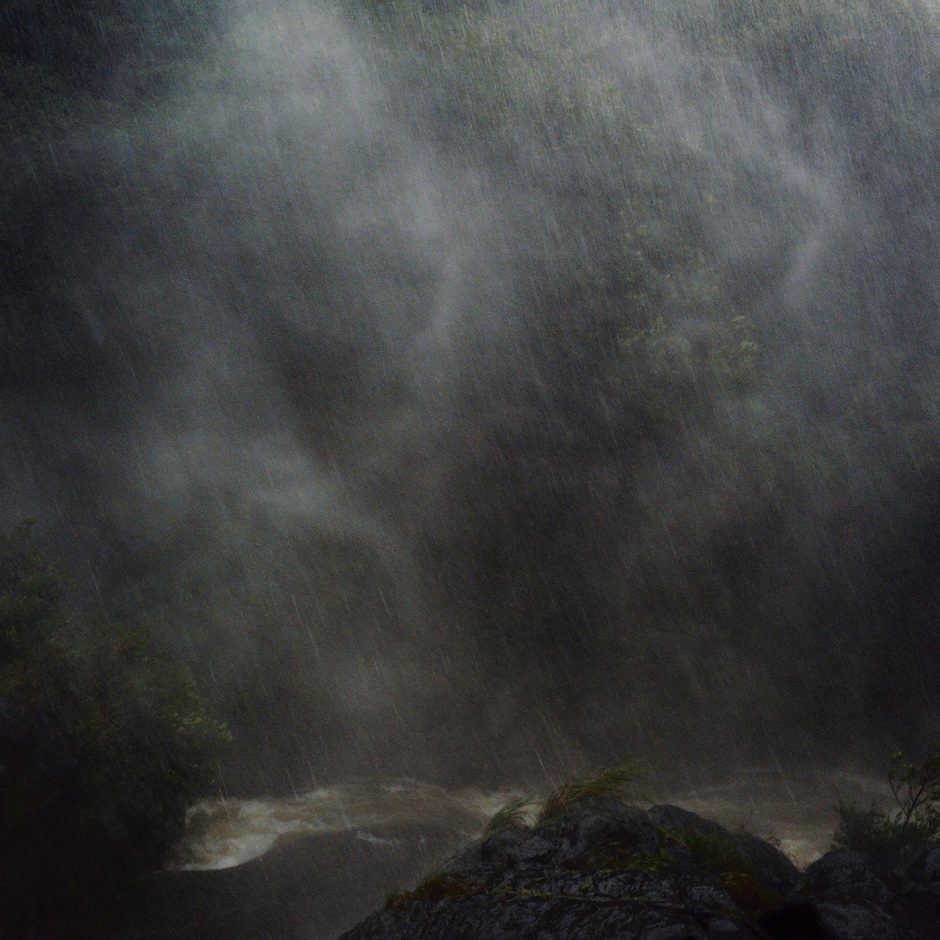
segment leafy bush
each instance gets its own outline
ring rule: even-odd
[[[77,897],[98,879],[121,882],[160,865],[169,846],[180,835],[186,807],[212,784],[221,750],[228,740],[228,729],[209,715],[190,675],[155,650],[142,633],[78,618],[63,605],[65,571],[32,543],[28,523],[0,538],[0,827],[6,848],[0,874],[21,898]]]
[[[833,839],[833,847],[857,850],[888,860],[896,859],[906,848],[940,843],[940,748],[921,763],[912,763],[900,751],[894,754],[888,776],[888,781],[895,805],[887,814],[874,805],[865,808],[846,800],[840,800],[837,806],[838,823]]]

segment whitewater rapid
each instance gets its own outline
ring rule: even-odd
[[[233,867],[262,856],[281,840],[297,837],[344,833],[365,841],[390,841],[382,833],[387,827],[405,825],[433,825],[454,831],[470,840],[481,833],[488,819],[505,803],[522,795],[516,791],[448,790],[413,779],[382,783],[350,783],[318,788],[291,797],[205,800],[194,805],[187,814],[185,835],[170,861],[171,870],[215,870]]]
[[[366,842],[394,843],[386,830],[404,825],[431,825],[452,831],[467,841],[480,835],[494,812],[511,800],[527,795],[523,790],[447,789],[413,779],[379,783],[355,782],[321,787],[289,797],[205,800],[193,806],[187,814],[185,834],[167,866],[173,870],[217,870],[235,867],[260,857],[285,840],[341,833]],[[745,828],[759,836],[773,838],[798,866],[804,866],[822,854],[829,845],[835,821],[833,808],[840,795],[865,804],[884,799],[884,787],[877,781],[854,773],[832,772],[785,777],[778,772],[759,769],[745,772],[718,784],[656,793],[656,802],[674,802],[732,828]]]

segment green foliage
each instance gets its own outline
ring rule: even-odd
[[[423,4],[405,1],[388,8],[389,41],[384,51],[388,61],[412,71],[415,57],[423,59],[418,77],[436,105],[438,118],[471,131],[484,144],[508,156],[519,145],[546,148],[584,143],[580,135],[589,123],[592,127],[592,144],[616,142],[634,147],[641,146],[644,137],[622,95],[614,72],[598,48],[586,43],[578,21],[539,2],[531,3],[530,16],[520,17],[490,8],[430,11]]]
[[[689,213],[696,198],[705,216],[716,198],[710,192],[686,193],[690,204],[680,210],[666,190],[661,167],[677,156],[665,150],[630,99],[605,48],[585,37],[580,14],[532,0],[524,17],[494,9],[431,13],[416,3],[398,3],[391,17],[387,55],[412,82],[416,73],[432,105],[434,122],[463,154],[472,148],[508,167],[525,163],[538,179],[545,159],[554,168],[555,178],[543,180],[535,192],[550,188],[561,212],[570,212],[570,226],[545,239],[545,280],[556,284],[545,317],[549,323],[574,313],[582,323],[603,325],[601,329],[586,328],[566,341],[581,348],[573,353],[583,370],[596,371],[610,345],[610,328],[615,331],[620,351],[604,376],[623,412],[642,412],[650,425],[666,420],[674,427],[704,396],[737,392],[754,382],[759,346],[749,317],[730,301],[721,271],[702,249],[699,233],[688,230],[681,216]],[[607,160],[615,161],[619,178],[603,181],[605,195],[610,201],[610,225],[583,227],[583,173],[591,174],[590,165]],[[556,174],[567,165],[573,168],[570,181]]]
[[[626,835],[621,837],[601,841],[593,849],[588,861],[588,867],[593,870],[604,871],[657,871],[670,865],[673,861],[662,838],[656,851],[639,851],[634,837]]]
[[[466,897],[481,893],[483,886],[477,882],[445,873],[434,873],[426,878],[410,891],[397,891],[389,892],[386,897],[386,909],[392,908],[407,901],[425,901],[432,902],[452,898]]]
[[[719,877],[727,873],[742,873],[754,876],[753,866],[741,855],[731,839],[719,834],[708,834],[691,829],[664,832],[663,838],[677,842],[689,850],[693,857],[702,863],[714,874]]]
[[[750,912],[757,913],[779,905],[783,900],[778,893],[767,888],[761,881],[755,867],[738,849],[734,842],[726,836],[718,833],[705,833],[691,829],[660,832],[661,843],[676,842],[685,847],[694,859],[717,878],[728,893],[741,907]]]
[[[30,542],[31,523],[23,522],[17,526],[9,536],[0,536],[0,653],[5,661],[26,657],[37,648],[37,644],[46,641],[61,624],[59,607],[65,583],[64,569],[46,556]],[[0,694],[11,690],[0,685]],[[3,676],[9,681],[12,676]]]
[[[593,797],[607,797],[629,804],[641,799],[639,786],[646,778],[645,768],[640,761],[629,761],[614,766],[605,770],[596,776],[577,779],[563,783],[551,791],[542,803],[537,816],[537,823],[544,823],[561,815],[580,801]]]
[[[840,799],[835,808],[838,820],[832,843],[832,849],[849,849],[880,857],[893,857],[903,848],[903,842],[899,838],[899,830],[894,821],[873,803],[866,808],[847,800]]]
[[[898,808],[896,818],[902,833],[931,841],[940,838],[940,748],[920,764],[913,764],[900,751],[894,754],[888,776],[890,788]]]
[[[894,753],[888,775],[888,781],[894,802],[893,810],[884,812],[873,804],[866,808],[845,800],[840,800],[836,807],[838,822],[833,838],[833,848],[853,849],[889,860],[896,859],[906,848],[940,843],[940,748],[920,763],[913,763],[901,752]]]
[[[495,813],[488,823],[484,833],[484,839],[508,829],[523,829],[527,827],[529,816],[529,810],[533,805],[532,801],[524,798],[519,798],[509,802]]]
[[[534,810],[536,824],[541,825],[561,815],[582,800],[594,797],[607,797],[629,805],[645,799],[639,790],[640,786],[647,778],[647,770],[642,761],[626,761],[606,769],[593,777],[579,778],[562,783],[553,789],[541,800],[534,800],[522,797],[511,801],[497,811],[488,823],[484,831],[484,839],[507,829],[524,829],[528,827]]]
[[[0,766],[0,825],[21,851],[52,852],[45,840],[55,842],[54,856],[77,867],[68,876],[81,882],[109,873],[119,879],[159,866],[168,847],[179,836],[187,807],[213,784],[219,758],[230,737],[226,728],[209,714],[190,676],[135,630],[79,619],[62,604],[66,582],[62,567],[33,544],[28,523],[0,538],[0,701],[17,724],[42,741],[49,755],[39,758],[39,747],[16,750],[8,740]]]

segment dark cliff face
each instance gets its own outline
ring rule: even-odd
[[[925,850],[896,872],[857,852],[832,852],[801,874],[775,846],[748,833],[732,833],[715,823],[674,806],[655,806],[645,812],[606,798],[592,798],[535,829],[506,829],[475,843],[411,891],[390,896],[387,906],[344,935],[344,939],[397,938],[412,940],[484,940],[636,938],[640,940],[710,940],[714,938],[771,938],[775,940],[926,940],[940,936],[940,849]]]

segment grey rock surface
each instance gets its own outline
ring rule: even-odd
[[[529,829],[512,827],[471,844],[413,890],[392,895],[387,905],[344,935],[343,940],[606,940],[934,940],[940,940],[940,882],[935,854],[922,853],[899,875],[859,852],[831,852],[801,874],[775,846],[750,834],[733,832],[677,806],[661,805],[644,810],[596,797],[575,804],[560,816]]]
[[[892,876],[861,852],[841,850],[829,853],[807,868],[804,884],[807,892],[822,900],[853,900],[876,905],[884,904],[893,893],[889,882]]]

